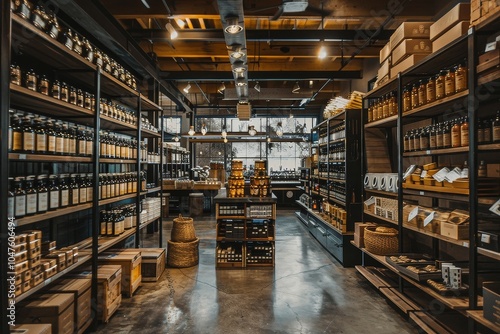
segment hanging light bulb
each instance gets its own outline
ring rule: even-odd
[[[222,138],[225,138],[223,139],[227,138],[227,132],[225,126],[222,130],[221,134]]]
[[[190,83],[188,81],[188,83],[183,89],[183,91],[187,94],[188,94],[191,87]]]
[[[271,137],[267,137],[267,142],[270,143],[271,141]]]
[[[227,143],[228,141],[227,137],[226,139],[225,137],[223,140],[224,143]]]
[[[179,142],[180,138],[179,138],[178,134],[176,134],[173,139],[175,142]]]
[[[327,51],[325,46],[323,45],[322,44],[318,52],[318,59],[325,59],[327,56]]]
[[[281,138],[283,135],[283,133],[282,122],[278,122],[277,124],[276,131],[276,135]]]
[[[250,125],[249,128],[248,132],[250,136],[254,136],[256,135],[256,131],[254,126],[252,125]]]
[[[172,40],[177,38],[178,37],[178,33],[170,22],[166,24],[166,28],[170,35],[170,37]]]
[[[189,130],[188,133],[191,137],[192,136],[195,134],[194,126],[191,125]]]
[[[206,135],[206,134],[208,130],[205,124],[206,123],[203,123],[201,129],[201,131],[202,135]]]

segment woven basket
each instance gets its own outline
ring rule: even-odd
[[[380,232],[376,231],[377,226],[369,226],[365,227],[364,238],[364,242],[366,250],[374,254],[380,255],[384,255],[393,254],[398,252],[398,231],[392,228],[386,228],[385,232]]]
[[[199,253],[198,248],[199,244],[199,240],[197,237],[195,241],[183,243],[179,242],[168,241],[167,256],[167,263],[169,267],[183,268],[190,267],[197,265],[199,261]]]
[[[188,217],[183,217],[180,214],[179,217],[173,219],[173,224],[171,232],[171,241],[176,242],[190,242],[196,240],[195,230],[194,228],[193,219]]]

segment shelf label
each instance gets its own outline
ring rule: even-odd
[[[481,237],[481,241],[482,243],[486,243],[489,244],[490,242],[490,235],[488,234],[482,234]]]
[[[26,154],[19,154],[19,159],[22,160],[26,160]]]
[[[426,154],[429,155],[431,154],[431,150],[426,150]]]
[[[464,241],[462,245],[464,246],[462,247],[469,247],[469,242],[465,241]]]
[[[417,206],[409,213],[408,217],[408,221],[410,221],[416,217],[418,213],[419,209],[419,207]]]
[[[500,199],[498,200],[488,209],[492,212],[499,216],[500,216]]]
[[[435,211],[432,211],[424,220],[423,224],[424,228],[426,226],[434,219]]]
[[[419,191],[419,195],[424,196],[425,194],[425,192],[423,191]]]
[[[487,43],[485,48],[485,52],[488,52],[496,49],[497,43],[497,41],[492,42],[488,43]]]
[[[445,167],[440,170],[440,171],[433,175],[433,177],[436,181],[441,182],[443,182],[445,179],[447,175],[450,171],[447,167]]]
[[[456,167],[448,173],[445,177],[445,178],[448,182],[453,183],[456,179],[461,178],[462,174],[462,170],[458,167]]]

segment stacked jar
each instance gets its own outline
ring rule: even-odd
[[[397,114],[398,110],[398,105],[396,95],[394,91],[390,93],[385,95],[377,100],[376,102],[372,103],[368,109],[367,121],[370,122],[377,121]]]
[[[265,160],[255,160],[254,175],[250,177],[250,196],[256,196],[261,197],[270,196],[271,192],[271,187],[270,178],[267,174],[267,164]]]
[[[228,188],[227,197],[244,197],[245,193],[244,188],[245,190],[245,182],[243,174],[243,164],[242,160],[232,160],[231,165],[231,174],[228,178]]]

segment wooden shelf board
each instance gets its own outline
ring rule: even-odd
[[[466,310],[469,306],[468,297],[454,297],[456,296],[449,297],[443,296],[438,293],[429,287],[422,284],[403,274],[399,273],[396,269],[386,262],[385,256],[376,255],[368,251],[364,248],[360,249],[368,255],[379,262],[392,271],[398,274],[406,281],[410,283],[432,297],[440,301],[447,306],[452,309],[459,310]],[[480,301],[482,304],[482,299]]]
[[[396,126],[397,124],[398,115],[393,115],[386,118],[371,122],[368,123],[364,125],[365,129],[372,128],[391,128]]]
[[[101,123],[101,127],[102,129],[111,130],[115,132],[120,132],[120,133],[129,135],[135,137],[137,134],[137,126],[136,126],[119,121],[111,117],[104,115],[101,114],[100,117]]]
[[[88,209],[92,209],[92,203],[87,203],[75,206],[70,206],[52,211],[49,211],[45,213],[15,219],[16,226],[21,226],[30,224],[38,222],[45,220],[54,218],[74,213]]]
[[[500,253],[490,250],[484,248],[478,247],[477,250],[478,254],[480,254],[497,260],[500,261]]]
[[[379,97],[380,97],[388,93],[397,89],[397,80],[398,80],[397,76],[395,76],[388,81],[377,87],[377,88],[373,89],[365,95],[364,99]]]
[[[431,232],[426,231],[417,227],[406,224],[403,224],[404,229],[405,228],[419,233],[425,235],[450,243],[464,247],[468,248],[469,246],[469,241],[467,240],[457,240],[453,239]]]
[[[346,203],[343,201],[334,197],[330,196],[329,195],[328,199],[340,205],[345,206],[346,206]]]
[[[137,162],[137,160],[132,159],[128,159],[110,158],[100,158],[99,161],[100,163],[119,164],[136,164]]]
[[[80,255],[77,262],[47,279],[43,282],[31,289],[15,298],[16,303],[20,302],[25,299],[49,285],[56,280],[83,264],[87,261],[91,259],[91,255]]]
[[[149,194],[161,191],[163,189],[160,186],[156,187],[147,189],[147,194]]]
[[[243,263],[241,262],[216,262],[216,268],[227,268],[225,269],[233,268],[238,269],[243,268]]]
[[[325,221],[323,217],[322,217],[316,212],[310,209],[307,209],[311,215],[315,216],[315,218],[316,218],[322,222],[329,228],[341,235],[354,235],[354,232],[352,231],[343,232],[339,229],[335,227],[329,223]]]
[[[355,268],[359,273],[369,281],[372,285],[378,289],[383,288],[389,288],[388,283],[384,281],[376,275],[372,273],[369,269],[360,265],[356,265]]]
[[[468,310],[467,313],[468,316],[478,323],[490,329],[495,332],[500,333],[500,326],[499,326],[487,319],[483,317],[483,310]]]
[[[410,319],[426,333],[439,334],[447,334],[447,333],[451,334],[452,332],[441,326],[441,325],[425,312],[421,311],[416,312],[410,312],[409,315]]]
[[[272,263],[246,263],[246,267],[248,268],[263,267],[274,267],[274,264]]]
[[[373,213],[369,211],[364,210],[364,214],[384,222],[396,225],[398,225],[398,222],[391,220],[388,219],[383,217],[378,216]]]
[[[80,118],[85,119],[85,124],[92,123],[93,125],[93,120],[94,112],[88,109],[83,108],[61,100],[56,99],[50,96],[45,95],[11,83],[10,86],[10,92],[11,104],[16,107],[20,107],[26,111],[31,111],[38,114],[48,115],[52,117],[57,117],[65,119],[72,118]]]
[[[151,131],[150,130],[142,129],[141,130],[141,136],[145,138],[159,138],[161,137],[160,133]]]
[[[229,216],[223,215],[218,215],[217,214],[216,219],[238,219],[243,220],[247,218],[244,216],[231,216],[227,215]]]
[[[432,186],[418,185],[407,183],[403,183],[403,188],[408,189],[420,191],[425,192],[440,193],[469,196],[469,189],[459,188],[444,187]],[[429,195],[427,194],[422,194],[422,196]]]
[[[500,150],[500,144],[480,144],[482,145],[478,145],[478,149],[483,151],[490,150]]]
[[[398,193],[396,192],[389,192],[381,190],[374,189],[370,189],[364,188],[365,192],[377,194],[387,196],[394,197],[398,197]]]
[[[112,247],[117,243],[124,240],[132,235],[136,232],[136,228],[132,228],[124,231],[121,235],[114,237],[99,237],[98,244],[99,242],[98,252],[101,253],[108,249]]]
[[[139,229],[142,229],[147,226],[153,222],[159,220],[157,219],[161,219],[161,217],[155,217],[157,218],[150,219],[145,222],[141,223],[139,227]]]
[[[345,179],[331,178],[327,179],[331,181],[332,181],[345,183],[346,181]]]
[[[469,147],[465,147],[452,148],[444,149],[438,149],[421,151],[411,152],[407,152],[403,153],[404,158],[405,157],[420,156],[437,155],[452,154],[461,153],[465,153],[469,151]]]
[[[129,199],[137,196],[136,192],[131,194],[129,194],[121,196],[110,198],[102,200],[99,201],[99,206],[100,206],[117,202],[127,199]]]
[[[105,92],[112,97],[121,101],[127,104],[133,108],[137,108],[138,104],[139,92],[135,91],[130,87],[110,74],[106,72],[101,68],[100,70],[101,74],[101,89]]]
[[[9,153],[8,157],[10,161],[11,160],[22,161],[29,161],[52,162],[58,162],[79,163],[92,163],[92,157],[69,156],[65,156],[44,154],[33,154],[13,153]]]
[[[161,106],[160,106],[149,99],[144,95],[142,94],[140,94],[141,102],[141,110],[144,111],[161,111]]]
[[[470,90],[466,90],[444,98],[435,101],[413,109],[409,111],[402,114],[402,118],[404,121],[404,123],[412,122],[412,120],[407,118],[418,116],[419,117],[424,116],[439,115],[443,113],[447,107],[451,107],[455,105],[458,99],[463,99],[468,97],[469,91]]]

